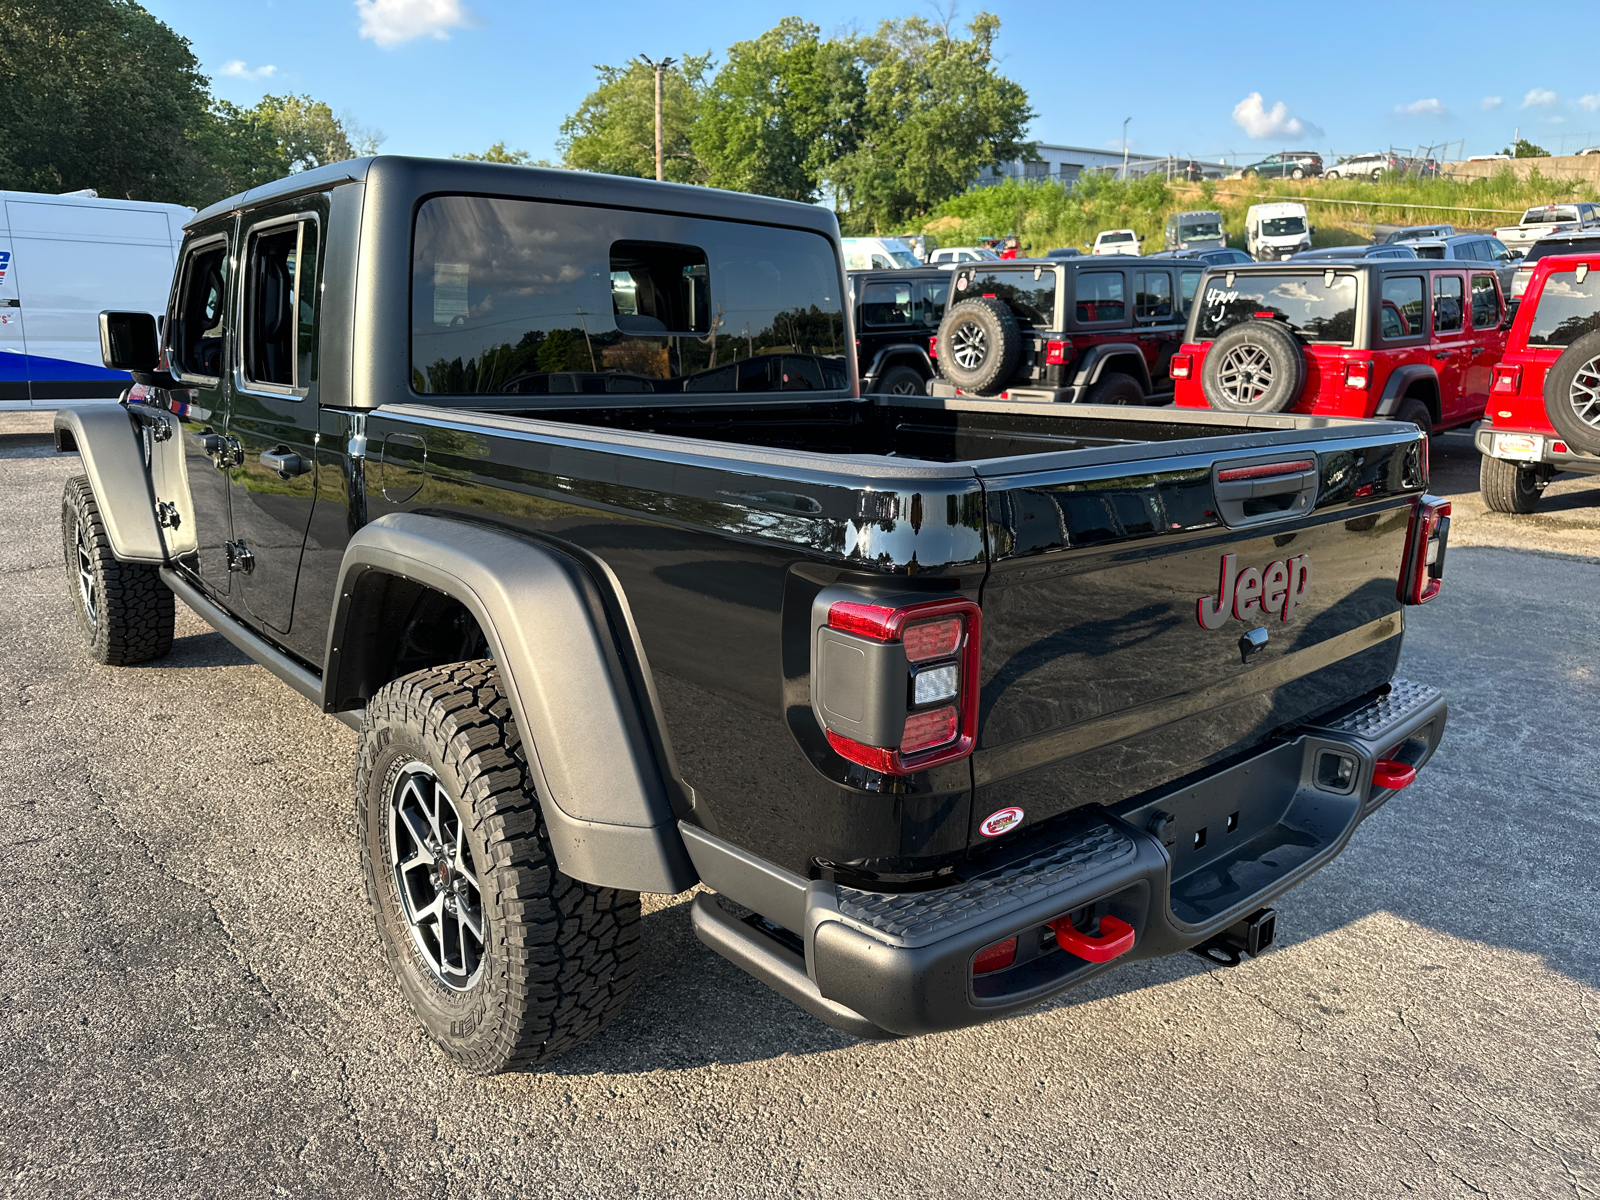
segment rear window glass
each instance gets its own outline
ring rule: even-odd
[[[1536,241],[1529,246],[1524,254],[1523,265],[1530,264],[1545,256],[1557,254],[1586,254],[1600,252],[1600,235],[1590,237],[1567,239],[1547,238]]]
[[[1576,207],[1563,206],[1561,207],[1540,208],[1528,210],[1522,220],[1521,224],[1540,224],[1570,222],[1575,222],[1580,219]]]
[[[411,337],[413,388],[423,394],[761,391],[846,387],[844,320],[838,262],[826,237],[804,231],[514,199],[446,195],[425,201],[417,215],[413,246]]]
[[[1235,274],[1231,286],[1224,275],[1211,277],[1204,286],[1196,322],[1196,337],[1203,340],[1212,340],[1234,324],[1261,313],[1269,313],[1310,341],[1343,343],[1354,340],[1357,281],[1352,275],[1329,273],[1285,275],[1270,274],[1252,275]]]
[[[1386,277],[1382,285],[1381,324],[1382,337],[1390,340],[1419,335],[1425,332],[1425,299],[1424,282],[1421,276]]]
[[[1600,328],[1600,270],[1590,269],[1580,283],[1575,272],[1557,272],[1548,277],[1529,329],[1528,340],[1529,345],[1565,347],[1580,337]]]
[[[1126,315],[1124,280],[1121,272],[1089,271],[1077,274],[1075,310],[1077,322],[1084,324],[1122,321]]]
[[[962,296],[993,296],[1006,302],[1021,324],[1036,328],[1055,329],[1056,274],[1053,269],[1045,268],[1036,272],[1034,268],[1009,270],[981,270],[969,282]]]

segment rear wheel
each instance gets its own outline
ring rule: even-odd
[[[1291,178],[1295,180],[1300,180],[1305,177],[1305,173],[1303,169],[1298,166],[1291,171]]]
[[[1088,390],[1083,403],[1107,405],[1141,405],[1145,403],[1145,393],[1137,379],[1120,372],[1109,372]]]
[[[912,367],[905,365],[897,365],[886,371],[875,390],[880,393],[896,395],[922,395],[926,393],[926,379],[923,373]]]
[[[78,620],[93,659],[105,665],[131,665],[158,659],[170,652],[174,636],[175,606],[173,593],[160,579],[157,567],[116,560],[88,477],[78,476],[67,480],[62,498],[62,532],[65,563]]]
[[[1371,174],[1371,178],[1373,182],[1380,182],[1382,178],[1382,169],[1374,169]]]
[[[1589,454],[1600,454],[1600,330],[1575,339],[1547,372],[1544,389],[1545,408],[1551,424],[1570,446]]]
[[[1516,463],[1484,455],[1480,463],[1480,495],[1487,507],[1493,512],[1523,514],[1534,512],[1541,497],[1544,485],[1535,469]]]
[[[1412,423],[1420,429],[1425,436],[1431,436],[1433,425],[1432,414],[1426,403],[1415,398],[1409,398],[1401,402],[1396,413],[1395,420]]]
[[[631,993],[640,953],[639,894],[590,885],[561,874],[527,772],[526,755],[493,661],[480,660],[411,673],[377,691],[367,707],[357,758],[356,811],[364,879],[385,954],[414,1013],[447,1055],[471,1073],[490,1074],[551,1059],[595,1035],[613,1019]]]

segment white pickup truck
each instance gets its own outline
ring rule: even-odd
[[[1515,253],[1523,253],[1536,241],[1547,234],[1600,228],[1600,205],[1588,202],[1550,204],[1528,208],[1518,224],[1499,228],[1494,231],[1497,238]]]

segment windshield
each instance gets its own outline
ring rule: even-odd
[[[978,247],[969,252],[978,259],[1000,261],[998,254],[988,248]]]
[[[1357,282],[1353,275],[1329,273],[1234,275],[1230,286],[1226,275],[1212,276],[1205,284],[1196,321],[1196,340],[1211,340],[1236,323],[1261,314],[1270,314],[1311,342],[1350,342],[1354,337]]]
[[[1578,211],[1573,207],[1541,207],[1527,211],[1521,221],[1522,225],[1533,225],[1575,222],[1579,220]]]
[[[1431,259],[1442,259],[1446,257],[1446,246],[1437,245],[1418,245],[1413,248],[1418,258]]]
[[[919,268],[923,265],[912,250],[904,243],[897,240],[885,240],[882,244],[890,257],[898,267],[905,269]]]
[[[1302,234],[1307,230],[1304,218],[1297,216],[1290,217],[1270,218],[1262,221],[1261,230],[1263,236],[1287,236]]]
[[[827,238],[808,231],[526,200],[443,195],[424,202],[416,217],[413,249],[411,323],[412,385],[420,393],[752,392],[846,387],[847,376],[838,261]]]
[[[1179,240],[1215,240],[1223,237],[1220,223],[1214,222],[1201,222],[1197,223],[1179,225]]]

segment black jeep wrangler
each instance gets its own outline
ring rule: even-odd
[[[1145,405],[1154,396],[1172,391],[1167,364],[1183,339],[1188,303],[1203,272],[1203,264],[1184,259],[1130,257],[1028,260],[964,267],[954,272],[951,303],[940,326],[936,347],[941,375],[930,385],[931,394],[994,396],[1011,399]]]
[[[949,269],[934,268],[925,270],[852,271],[848,273],[855,316],[855,340],[863,394],[923,395],[936,370],[930,355],[930,344],[943,317],[953,276]]]

